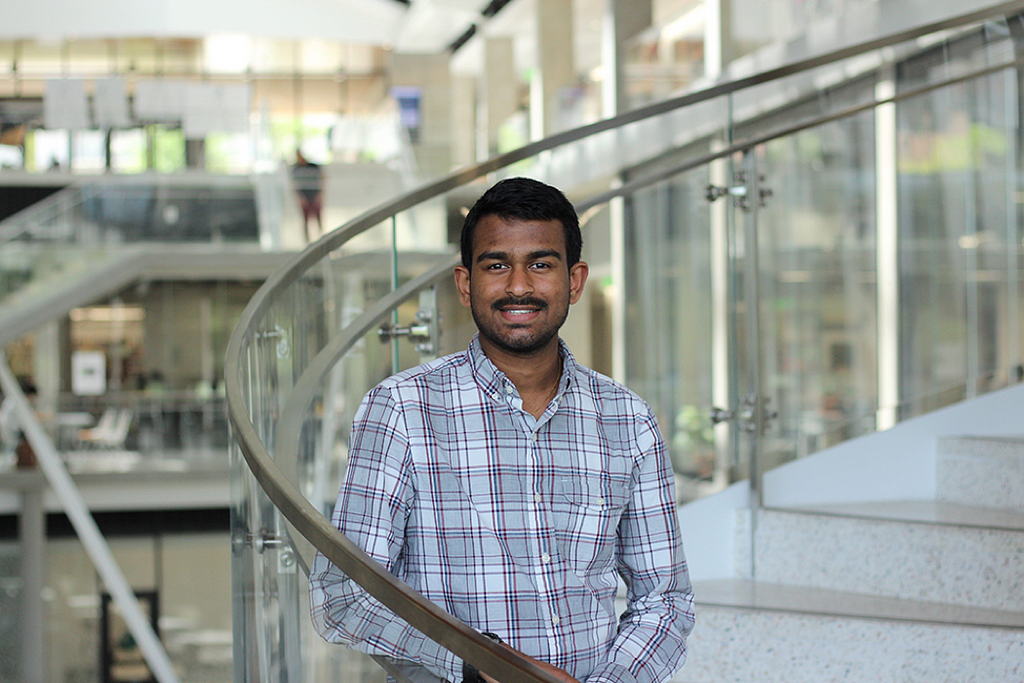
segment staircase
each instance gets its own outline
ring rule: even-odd
[[[1024,437],[944,437],[936,440],[936,500],[807,505],[736,512],[735,564],[754,580],[728,579],[696,581],[697,625],[691,638],[688,662],[674,680],[678,683],[772,682],[825,683],[833,681],[1021,683],[1024,679]]]

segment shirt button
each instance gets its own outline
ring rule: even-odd
[[[492,398],[495,400],[499,400],[500,398],[500,393],[496,392],[495,391],[492,395]]]
[[[596,501],[599,506],[601,506],[605,505],[606,500],[602,497],[596,499]]]
[[[557,614],[553,614],[551,618],[551,623],[556,626],[559,624],[560,620],[559,616]]]
[[[534,499],[536,503],[538,503],[542,502],[542,497],[540,493],[535,493],[534,495]]]
[[[546,553],[543,553],[541,557],[542,562],[545,564],[550,563],[551,559],[550,555]]]
[[[506,393],[507,394],[511,395],[513,392],[513,388],[511,385],[507,385],[505,389]]]

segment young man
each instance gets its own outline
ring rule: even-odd
[[[348,466],[333,518],[338,528],[396,576],[459,619],[535,659],[566,683],[658,683],[669,678],[684,662],[686,638],[694,623],[691,588],[677,524],[672,469],[652,411],[639,397],[603,376],[578,364],[558,335],[570,306],[579,300],[589,269],[580,259],[582,242],[576,213],[561,191],[532,179],[510,178],[489,189],[468,213],[462,232],[462,265],[455,267],[455,282],[462,303],[470,308],[479,331],[468,349],[386,379],[366,396],[354,423]],[[322,637],[370,653],[415,662],[451,683],[463,680],[463,662],[406,624],[318,555],[309,577],[313,620]],[[626,611],[616,616],[617,574],[628,587]]]

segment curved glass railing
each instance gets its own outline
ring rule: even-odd
[[[328,521],[346,462],[349,424],[363,394],[387,375],[436,355],[464,348],[474,329],[448,279],[463,212],[494,179],[527,174],[562,187],[580,210],[591,281],[562,332],[579,360],[624,382],[649,401],[657,414],[673,457],[681,503],[748,477],[756,494],[764,471],[784,462],[1020,379],[1024,362],[1021,303],[1022,232],[1017,197],[1022,161],[1018,108],[1023,3],[1013,3],[688,95],[544,140],[440,180],[355,219],[317,242],[268,280],[245,311],[229,346],[226,382],[230,417],[240,454],[253,475],[238,478],[234,501],[236,666],[242,680],[263,679],[272,670],[293,680],[336,680],[363,675],[363,658],[319,640],[310,627],[305,570],[316,548],[402,617],[453,652],[508,682],[547,681],[548,677],[424,601],[353,547]]]

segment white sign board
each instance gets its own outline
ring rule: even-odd
[[[77,395],[100,395],[106,392],[106,363],[105,354],[100,351],[74,351],[71,358],[71,383],[73,393]]]

